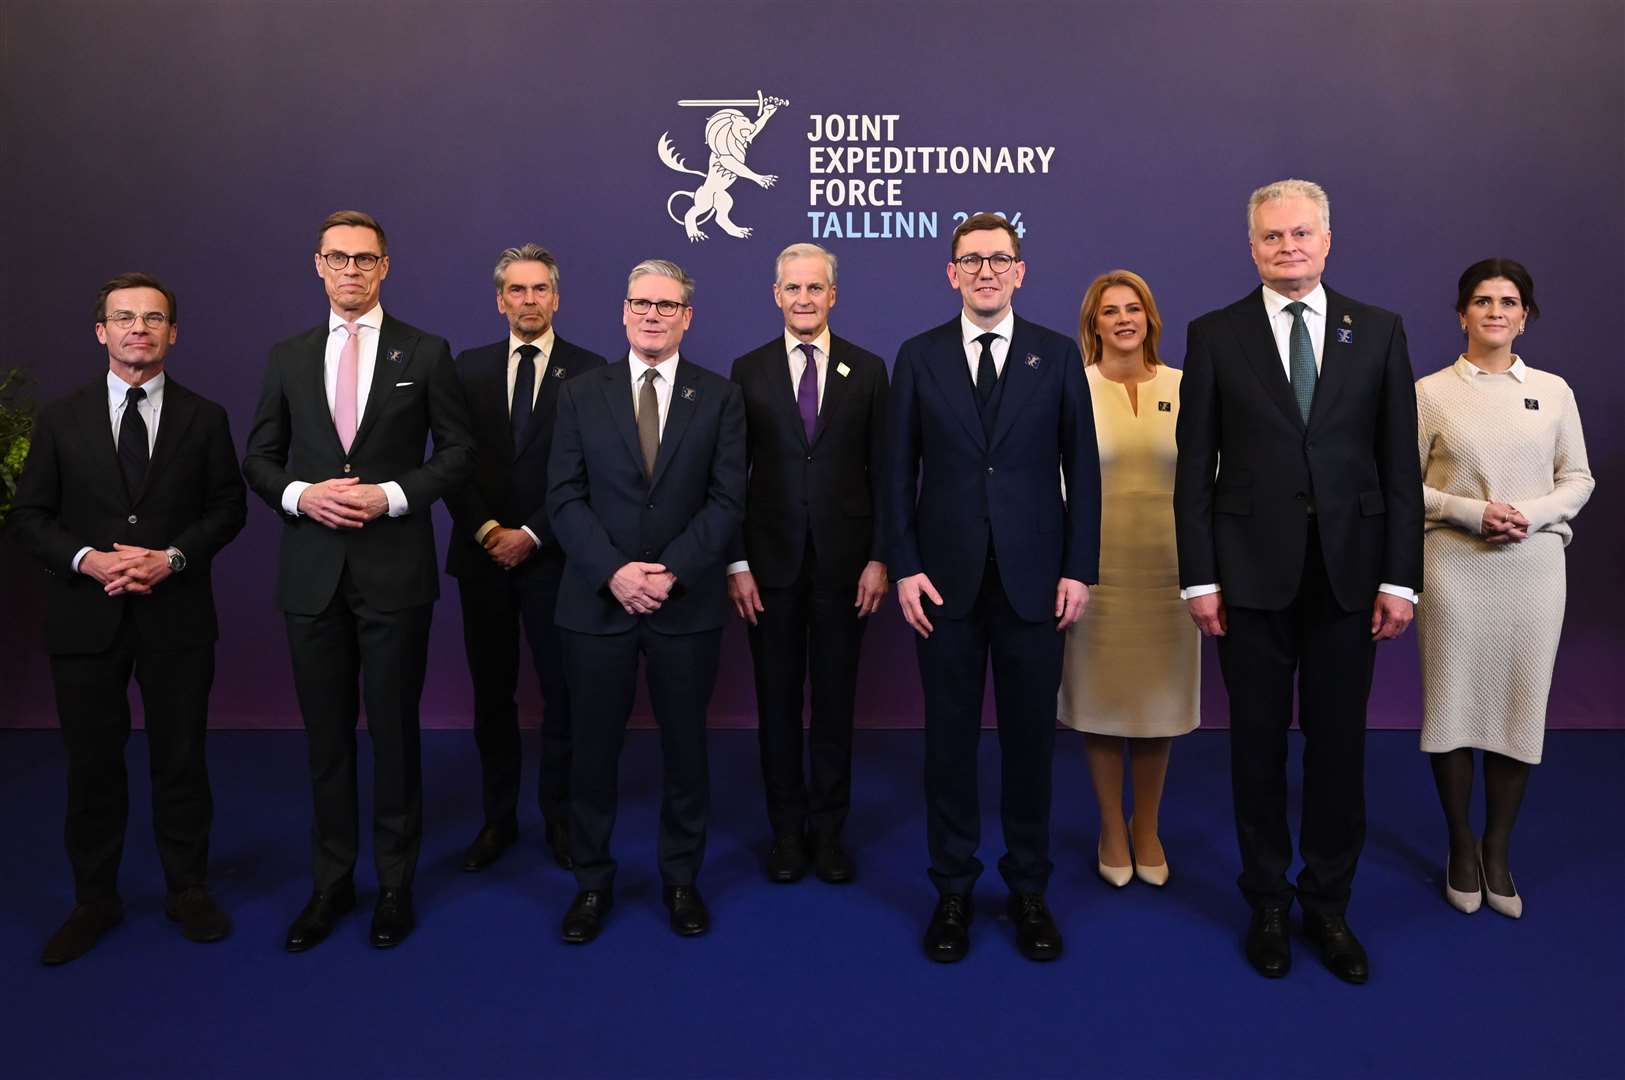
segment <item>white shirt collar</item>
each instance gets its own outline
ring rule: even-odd
[[[544,363],[549,360],[554,347],[555,337],[553,329],[550,325],[543,335],[532,342],[526,342],[510,332],[508,342],[509,346],[508,357],[512,362],[519,348],[526,344],[532,344],[540,350],[540,358]]]
[[[110,370],[105,374],[110,408],[124,404],[130,385]],[[167,374],[161,372],[141,386],[146,392],[146,400],[151,408],[156,409],[160,407]]]
[[[989,332],[971,320],[968,314],[962,310],[960,322],[964,346],[970,347],[984,333],[991,332],[996,334],[1007,343],[1011,340],[1013,334],[1014,314],[1012,308]]]
[[[1490,372],[1480,368],[1469,361],[1462,353],[1452,367],[1464,381],[1471,382],[1477,377],[1482,376],[1491,377],[1503,374],[1510,374],[1518,383],[1526,382],[1527,368],[1520,356],[1514,354],[1513,363],[1506,372]]]
[[[1273,290],[1266,285],[1261,285],[1263,298],[1268,316],[1272,321],[1280,315],[1287,304],[1292,303],[1292,299]],[[1310,313],[1324,317],[1327,310],[1327,298],[1323,283],[1318,283],[1313,290],[1301,298]]]
[[[355,320],[363,325],[377,331],[381,330],[383,312],[381,302]],[[341,316],[330,309],[329,329],[330,333],[345,326],[347,321]]]
[[[675,372],[680,360],[679,352],[654,366],[668,387],[675,385]],[[629,350],[628,357],[633,387],[635,391],[641,388],[641,382],[644,372],[649,366],[644,360]]]
[[[830,350],[831,333],[827,325],[816,339],[811,343],[819,353],[828,358]],[[787,357],[793,358],[797,355],[802,342],[786,329],[784,336]]]

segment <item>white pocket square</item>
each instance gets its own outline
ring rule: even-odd
[[[405,381],[403,382],[398,382],[394,385],[398,388],[407,387],[414,385],[414,381]]]

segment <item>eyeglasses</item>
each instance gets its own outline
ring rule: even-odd
[[[322,253],[322,258],[330,269],[337,271],[342,271],[353,261],[357,269],[364,272],[374,269],[383,257],[373,253],[363,253],[351,254],[335,250]]]
[[[984,256],[977,254],[965,254],[952,260],[962,273],[969,275],[975,275],[979,273],[984,262],[989,263],[995,274],[1001,275],[1009,271],[1016,261],[1015,256],[1005,253],[996,253],[989,256]]]
[[[652,307],[662,317],[671,318],[690,305],[668,300],[654,301],[647,299],[639,299],[627,298],[625,302],[633,313],[639,315],[647,315]]]
[[[103,324],[113,325],[120,329],[128,329],[132,327],[138,318],[150,329],[159,330],[171,321],[166,313],[157,311],[150,311],[138,315],[131,311],[120,310],[107,315],[102,320]]]

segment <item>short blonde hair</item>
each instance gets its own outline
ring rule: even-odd
[[[1265,202],[1294,197],[1308,198],[1318,208],[1322,230],[1330,231],[1330,214],[1329,199],[1324,189],[1315,182],[1299,179],[1282,179],[1256,189],[1250,196],[1247,207],[1247,233],[1251,237],[1257,208]]]
[[[1115,286],[1126,286],[1136,293],[1145,311],[1147,327],[1143,350],[1143,358],[1148,368],[1155,368],[1161,361],[1157,350],[1162,328],[1162,320],[1149,285],[1140,275],[1125,269],[1114,269],[1098,276],[1087,288],[1080,310],[1078,338],[1086,367],[1099,362],[1103,349],[1102,339],[1095,325],[1106,289]]]

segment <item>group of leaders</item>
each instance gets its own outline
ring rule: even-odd
[[[1114,886],[1170,880],[1157,820],[1172,738],[1198,726],[1199,635],[1215,635],[1229,700],[1232,785],[1251,966],[1270,978],[1290,970],[1289,907],[1327,966],[1347,982],[1366,982],[1370,962],[1345,917],[1365,832],[1363,741],[1376,646],[1419,621],[1424,693],[1421,746],[1430,756],[1448,830],[1445,898],[1462,911],[1522,912],[1508,853],[1530,765],[1538,762],[1565,597],[1564,546],[1593,486],[1572,391],[1512,351],[1538,310],[1529,272],[1506,258],[1475,262],[1460,278],[1456,307],[1466,348],[1453,365],[1414,382],[1401,319],[1322,285],[1331,236],[1328,196],[1312,182],[1285,179],[1252,193],[1246,220],[1260,286],[1190,324],[1182,372],[1160,360],[1161,317],[1146,281],[1119,269],[1088,286],[1075,338],[1025,321],[1012,308],[1025,274],[1017,232],[998,215],[971,216],[954,233],[945,275],[963,303],[952,319],[903,343],[893,366],[830,332],[837,259],[802,243],[778,255],[773,290],[785,330],[719,376],[682,354],[695,285],[676,263],[650,259],[631,269],[622,308],[629,354],[612,364],[557,335],[560,266],[534,243],[504,251],[492,276],[507,338],[453,358],[446,341],[385,314],[379,295],[390,268],[384,228],[363,212],[339,211],[320,223],[313,260],[330,305],[323,322],[272,347],[240,471],[225,412],[164,373],[179,319],[175,295],[147,274],[116,276],[97,296],[95,331],[110,357],[107,376],[41,411],[7,532],[51,574],[45,634],[68,761],[66,838],[77,904],[42,952],[47,965],[76,959],[123,918],[117,879],[127,820],[128,679],[143,693],[167,914],[191,941],[219,941],[231,924],[206,887],[212,804],[203,751],[217,627],[209,565],[246,522],[244,479],[282,521],[275,596],[285,621],[313,788],[312,893],[285,936],[291,953],[315,948],[356,904],[358,714],[364,703],[374,753],[372,945],[397,946],[415,927],[412,886],[422,835],[419,705],[439,576],[429,508],[444,499],[454,524],[446,570],[458,581],[483,778],[484,821],[462,864],[479,871],[516,842],[522,769],[515,691],[525,641],[543,693],[539,795],[548,849],[579,885],[560,928],[565,942],[593,941],[614,907],[617,767],[641,658],[663,753],[657,863],[673,931],[703,934],[711,918],[698,886],[710,807],[705,725],[726,620],[748,622],[771,843],[764,871],[775,882],[856,877],[842,831],[849,809],[856,672],[864,627],[892,586],[917,645],[924,704],[926,835],[937,900],[922,941],[933,961],[965,956],[981,864],[976,745],[990,661],[1002,762],[1003,876],[1017,947],[1033,961],[1058,958],[1064,943],[1046,901],[1055,718],[1083,732],[1100,813],[1097,872]],[[1287,812],[1286,744],[1295,694],[1305,746],[1297,879]],[[1478,748],[1488,811],[1481,837],[1468,820]]]

